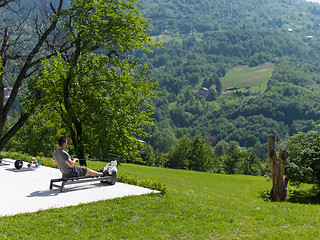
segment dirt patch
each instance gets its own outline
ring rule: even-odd
[[[264,72],[268,70],[269,69],[262,69],[255,72],[259,73]]]

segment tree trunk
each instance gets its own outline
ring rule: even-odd
[[[82,131],[82,127],[80,124],[76,129],[75,131],[72,126],[69,126],[70,131],[71,135],[72,142],[75,149],[76,156],[79,160],[79,164],[82,166],[87,166],[85,158],[84,144],[83,141]]]
[[[275,136],[269,136],[268,139],[268,156],[273,184],[272,189],[270,194],[270,198],[272,201],[276,201],[280,202],[288,200],[287,199],[287,186],[288,180],[286,176],[284,175],[285,171],[285,167],[286,161],[289,155],[286,149],[286,146],[280,146],[279,157],[277,159],[276,152]]]
[[[81,43],[80,38],[77,38],[75,42],[76,48],[73,54],[72,59],[70,63],[71,67],[68,74],[67,78],[65,79],[63,88],[64,92],[64,104],[67,114],[69,115],[73,125],[69,125],[69,128],[71,132],[72,139],[76,154],[77,158],[79,158],[79,162],[81,166],[87,166],[85,158],[84,144],[83,139],[83,129],[81,120],[77,119],[76,115],[75,115],[73,110],[72,101],[70,101],[71,96],[70,91],[70,84],[73,80],[75,75],[74,70],[78,60],[81,54]]]
[[[87,166],[85,158],[85,152],[84,147],[82,125],[79,123],[80,124],[76,125],[77,137],[77,147],[76,152],[77,156],[80,160],[79,159],[79,164],[82,166]]]
[[[30,116],[30,113],[23,113],[25,114],[21,114],[20,118],[17,123],[16,122],[12,128],[11,126],[11,128],[5,135],[1,137],[0,142],[0,151],[2,151],[5,146],[10,139],[21,129],[26,122]]]

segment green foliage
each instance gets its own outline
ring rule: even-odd
[[[214,151],[217,156],[221,156],[222,155],[227,154],[227,149],[229,145],[225,140],[221,140],[223,141],[219,141],[216,145],[215,144]]]
[[[170,126],[168,121],[164,120],[159,124],[157,124],[154,128],[152,136],[149,141],[153,148],[160,151],[161,152],[167,152],[171,146],[173,146],[177,141],[177,139],[171,126]]]
[[[47,113],[47,109],[38,109],[29,119],[27,123],[20,130],[6,145],[4,150],[7,151],[17,152],[21,152],[32,155],[48,156],[52,156],[52,152],[57,146],[57,141],[58,137],[62,135],[66,135],[66,132],[61,131],[59,119],[55,118],[51,115]]]
[[[217,76],[215,79],[215,84],[217,93],[220,94],[223,89],[222,90],[222,85],[220,80]]]
[[[147,144],[143,144],[141,148],[140,153],[141,158],[145,161],[146,165],[153,166],[155,165],[155,154],[153,149],[151,145]]]
[[[145,137],[146,135],[139,126],[142,124],[146,126],[151,124],[149,117],[152,109],[147,100],[155,96],[155,85],[144,77],[144,68],[138,73],[133,73],[136,66],[135,61],[121,61],[113,60],[116,66],[110,67],[111,61],[106,57],[95,55],[89,56],[81,56],[76,67],[77,77],[73,80],[72,85],[69,90],[71,95],[70,101],[73,107],[73,112],[67,111],[63,102],[64,96],[64,83],[66,76],[62,75],[68,72],[68,64],[64,63],[61,58],[56,58],[45,65],[42,77],[38,79],[36,83],[38,88],[42,90],[43,98],[42,97],[43,105],[48,106],[47,114],[53,116],[58,113],[63,120],[66,128],[75,128],[72,124],[72,118],[76,118],[81,122],[84,129],[84,136],[87,142],[86,147],[87,153],[93,156],[100,157],[105,156],[110,153],[129,153],[135,141],[134,136],[138,136]]]
[[[152,53],[143,55],[139,52],[135,53],[142,62],[150,64],[150,75],[159,82],[159,90],[169,92],[163,95],[172,107],[159,108],[161,101],[155,101],[155,119],[159,125],[163,120],[170,123],[170,134],[160,135],[155,127],[150,133],[154,135],[151,141],[146,140],[155,148],[162,151],[168,148],[168,143],[174,144],[173,138],[177,139],[187,133],[193,138],[198,131],[207,138],[214,136],[218,142],[223,140],[227,142],[236,141],[242,147],[251,148],[255,146],[260,158],[266,158],[266,146],[268,134],[276,135],[281,141],[300,131],[314,130],[320,115],[320,109],[317,103],[319,96],[319,46],[317,38],[319,27],[314,22],[319,17],[317,4],[303,1],[280,1],[273,0],[256,2],[252,1],[183,1],[178,2],[169,0],[164,4],[154,1],[143,1],[142,15],[153,18],[151,24],[151,35],[163,43],[164,48],[156,50]],[[216,87],[218,97],[212,90],[209,95],[203,102],[197,91],[202,87],[211,88]],[[220,94],[223,87],[230,87],[234,84],[243,89],[234,93]],[[306,41],[306,35],[312,35],[314,39]],[[249,71],[239,71],[238,66],[242,67]],[[250,90],[243,90],[245,86],[250,86]],[[228,76],[232,76],[231,82]]]
[[[295,85],[306,86],[314,81],[313,76],[314,78],[313,74],[304,72],[304,69],[296,69],[296,66],[293,66],[287,63],[284,63],[278,66],[272,74],[272,78],[281,82],[289,83],[293,83]],[[289,96],[295,94],[292,92],[291,94],[285,93],[285,96]]]
[[[62,127],[71,138],[77,157],[84,158],[86,154],[90,156],[103,157],[116,155],[133,156],[137,153],[137,145],[136,137],[143,138],[147,136],[142,127],[153,125],[150,116],[152,108],[148,101],[156,96],[156,84],[146,78],[147,67],[139,65],[131,56],[119,57],[130,51],[137,49],[148,51],[150,46],[156,46],[146,32],[148,28],[148,20],[141,17],[138,11],[139,4],[134,1],[122,1],[110,3],[103,1],[83,1],[73,0],[70,9],[63,11],[61,17],[66,20],[64,27],[69,30],[68,35],[71,41],[78,42],[72,52],[72,57],[67,57],[63,54],[43,62],[42,75],[34,80],[33,85],[36,90],[41,92],[41,106],[47,106],[46,113],[55,118],[59,115]],[[98,47],[104,54],[93,53]]]
[[[132,160],[130,159],[129,158],[126,162],[151,166],[160,166],[156,163],[156,159],[154,151],[151,145],[144,143],[140,143],[138,147],[139,153],[139,155]]]
[[[261,161],[253,152],[245,152],[238,150],[240,149],[235,149],[230,156],[231,158],[236,160],[234,161],[238,163],[236,169],[239,171],[235,172],[239,174],[250,175],[257,175],[255,176],[263,175],[263,169]]]
[[[230,174],[241,174],[245,175],[264,176],[269,170],[269,166],[263,164],[262,160],[255,155],[252,151],[243,151],[238,147],[232,151],[231,155],[226,155],[226,154],[216,157],[213,162],[213,172],[219,173]]]
[[[148,23],[148,19],[141,17],[138,9],[142,6],[135,0],[126,0],[109,3],[101,0],[95,1],[72,0],[70,3],[71,7],[62,13],[62,15],[65,19],[65,27],[71,30],[69,37],[73,40],[80,40],[85,46],[86,51],[91,52],[93,47],[99,46],[103,46],[104,50],[109,52],[116,49],[119,52],[124,52],[136,49],[148,50],[148,46],[154,45],[151,39],[146,32],[149,27]],[[72,16],[72,21],[70,21],[70,16]]]
[[[188,169],[189,165],[189,161],[190,153],[189,153],[192,147],[192,140],[186,135],[185,135],[180,138],[175,146],[170,148],[170,149],[167,155],[167,159],[166,166],[170,168],[183,169]]]
[[[150,75],[159,82],[159,89],[166,93],[154,101],[155,111],[154,116],[159,126],[164,121],[169,124],[170,134],[163,135],[158,133],[158,128],[153,128],[150,133],[154,135],[151,140],[147,140],[154,148],[165,152],[168,148],[168,143],[175,143],[168,138],[178,138],[184,134],[189,134],[193,137],[197,131],[207,138],[213,135],[218,142],[223,140],[227,142],[234,141],[238,142],[241,147],[251,148],[259,145],[259,152],[263,147],[264,153],[259,153],[260,158],[266,158],[266,147],[268,135],[276,135],[282,142],[288,136],[303,130],[312,130],[320,117],[320,108],[317,103],[320,95],[315,80],[318,59],[314,57],[312,61],[307,56],[312,46],[304,44],[287,33],[279,33],[263,30],[234,29],[207,33],[199,38],[191,37],[180,42],[176,39],[165,43],[163,49],[155,50],[153,54],[148,54],[143,62],[154,66]],[[221,94],[222,86],[229,87],[233,84],[242,89],[237,92]],[[166,55],[166,64],[162,67],[155,67],[152,61],[162,55]],[[257,57],[262,65],[258,67],[245,67],[250,64],[250,57]],[[201,86],[210,87],[207,99],[197,93]],[[297,54],[291,49],[299,49]],[[246,86],[251,86],[249,90],[244,90]],[[170,105],[160,105],[166,101]],[[218,96],[213,90],[215,86]],[[165,136],[168,141],[163,141]]]
[[[209,90],[206,100],[209,101],[214,101],[218,95],[216,88],[212,87],[214,86],[212,85]]]
[[[180,138],[175,146],[171,147],[167,155],[167,161],[165,166],[170,168],[194,170],[197,171],[206,171],[229,174],[260,175],[264,175],[267,171],[260,158],[257,157],[253,151],[242,151],[236,142],[227,143],[222,141],[216,145],[215,151],[219,153],[217,157],[211,147],[201,135],[197,135],[192,141],[187,134]],[[224,153],[230,153],[228,155]]]
[[[191,147],[189,151],[189,158],[188,169],[190,170],[201,171],[205,171],[210,170],[211,162],[212,164],[212,159],[214,158],[214,154],[211,148],[211,147],[205,140],[202,136],[198,135],[197,134],[192,142]]]
[[[318,25],[314,23],[314,19],[319,19],[319,8],[317,3],[311,3],[303,1],[279,1],[275,0],[261,1],[250,0],[244,1],[210,1],[206,0],[196,1],[166,1],[166,3],[142,0],[141,2],[145,7],[142,11],[143,15],[153,19],[151,35],[170,34],[187,34],[191,29],[191,33],[205,34],[212,31],[231,29],[251,29],[258,28],[275,31],[280,30],[285,31],[289,28],[294,28],[292,34],[311,35],[317,35]]]
[[[207,138],[213,135],[218,143],[223,140],[227,142],[235,141],[242,147],[251,148],[255,146],[260,158],[266,158],[266,149],[267,140],[269,135],[276,135],[282,142],[290,135],[296,134],[300,131],[308,131],[314,129],[320,118],[319,92],[296,85],[280,82],[272,79],[266,92],[252,94],[232,93],[224,94],[217,97],[212,103],[193,92],[188,89],[176,98],[177,100],[167,105],[173,107],[161,108],[156,107],[154,116],[157,121],[158,126],[162,126],[162,123],[166,122],[166,129],[170,129],[170,137],[174,136],[177,138],[184,134],[192,134],[197,131]],[[159,135],[155,129],[159,129],[154,127],[152,141],[148,142],[156,149],[166,149],[159,144],[164,143],[168,144],[173,141],[156,141]],[[165,100],[161,99],[155,101],[157,106]],[[166,96],[168,100],[169,95]]]
[[[290,138],[287,145],[290,154],[287,162],[286,169],[286,173],[288,176],[289,180],[296,184],[305,183],[315,184],[316,186],[320,186],[320,146],[319,148],[320,135],[318,131],[310,131],[306,133],[300,133],[295,135]]]

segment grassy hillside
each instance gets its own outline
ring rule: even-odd
[[[256,67],[238,66],[229,70],[226,74],[221,80],[222,85],[223,89],[230,87],[238,88],[242,90],[249,86],[251,92],[264,91],[267,87],[267,83],[271,76],[275,65],[271,63],[267,63]]]
[[[120,174],[128,174],[144,179],[150,178],[161,181],[167,184],[168,192],[164,197],[160,195],[151,195],[109,200],[83,205],[14,216],[0,218],[0,239],[7,239],[285,239],[314,239],[318,238],[320,224],[318,220],[320,216],[319,205],[287,202],[288,203],[274,203],[263,200],[263,191],[270,190],[271,184],[267,178],[236,175],[220,175],[207,173],[149,167],[128,164],[124,164],[119,167]],[[306,201],[310,198],[295,197],[296,202]]]

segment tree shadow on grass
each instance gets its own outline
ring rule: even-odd
[[[320,204],[320,189],[318,188],[312,188],[308,190],[293,190],[288,193],[288,199],[287,201],[292,203],[307,204],[317,205]]]
[[[320,204],[320,189],[318,188],[313,187],[313,188],[306,190],[298,189],[292,190],[288,190],[288,193],[287,202],[293,203],[304,204],[309,204],[316,205]],[[270,191],[265,191],[261,193],[260,197],[266,201],[270,201]]]

